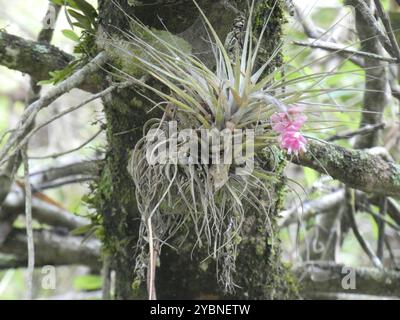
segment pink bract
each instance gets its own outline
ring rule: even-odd
[[[301,113],[302,109],[297,107],[290,107],[287,113],[282,112],[280,113],[275,113],[271,118],[272,125],[272,129],[276,132],[280,134],[280,146],[288,151],[289,154],[293,153],[297,154],[301,151],[306,151],[306,147],[307,141],[304,137],[299,131],[304,123],[308,118]]]
[[[307,141],[303,135],[300,132],[296,131],[286,131],[280,138],[280,146],[288,151],[289,155],[290,154],[292,153],[297,154],[301,151],[305,152],[306,150]]]

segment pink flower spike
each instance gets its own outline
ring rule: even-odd
[[[297,131],[286,131],[281,137],[280,146],[284,149],[288,150],[288,154],[294,153],[296,156],[301,151],[305,152],[306,150],[307,141],[301,133]]]
[[[287,113],[282,112],[273,114],[271,117],[271,122],[272,128],[275,132],[279,133],[279,139],[281,148],[286,149],[290,155],[293,153],[296,155],[301,151],[305,152],[306,150],[307,141],[303,135],[299,132],[302,126],[308,118],[302,114],[301,115],[302,108],[298,107],[292,107],[288,109]]]
[[[301,127],[307,119],[307,117],[299,113],[297,107],[293,107],[288,110],[288,113],[276,113],[271,116],[272,129],[276,132],[282,134],[289,130],[292,131],[299,131]]]
[[[271,121],[273,126],[272,127],[275,132],[279,133],[283,133],[288,125],[289,125],[287,117],[288,116],[284,113],[277,113],[273,115],[272,114]]]

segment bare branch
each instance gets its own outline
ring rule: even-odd
[[[387,212],[390,217],[400,226],[400,208],[396,205],[395,201],[391,198],[387,198]],[[375,195],[371,196],[373,197],[368,198],[368,201],[377,206],[381,205],[380,204],[380,197]]]
[[[326,50],[327,51],[331,51],[343,54],[345,53],[357,56],[366,57],[373,59],[394,63],[396,63],[397,59],[391,57],[387,57],[368,52],[361,51],[355,50],[345,46],[338,44],[330,42],[319,40],[313,40],[308,42],[300,41],[293,41],[292,43],[296,45]]]
[[[394,224],[391,220],[380,214],[375,213],[369,206],[367,206],[361,202],[357,198],[357,205],[360,207],[359,211],[364,211],[374,217],[378,223],[382,223],[389,226],[391,228],[398,232],[400,231],[400,226],[395,223]]]
[[[350,291],[353,294],[361,294],[379,296],[383,296],[400,297],[400,272],[361,267],[344,269],[345,266],[338,264],[326,262],[315,262],[299,266],[294,269],[295,272],[301,280],[300,284],[301,288],[301,295],[315,298],[320,293],[344,293],[342,282],[343,277],[349,273],[349,271],[354,272],[356,283],[356,288]]]
[[[295,16],[298,22],[302,25],[304,32],[308,37],[316,39],[320,37],[322,35],[326,33],[326,32],[315,25],[312,20],[306,17],[303,12],[302,9],[300,9],[298,5],[294,4],[295,10]]]
[[[62,166],[49,168],[39,171],[30,174],[30,180],[34,187],[34,190],[40,190],[40,185],[51,182],[61,179],[74,176],[89,176],[96,177],[99,172],[99,166],[102,160],[93,160],[91,161],[82,161]]]
[[[52,204],[34,196],[32,199],[32,209],[33,217],[40,222],[46,224],[58,227],[63,227],[70,230],[90,224],[90,220],[73,214],[64,209]],[[14,189],[9,194],[3,204],[3,209],[8,215],[12,214],[17,215],[23,213],[25,208],[24,201],[24,196],[22,190]]]
[[[338,206],[343,202],[344,198],[344,190],[342,189],[329,194],[315,200],[306,202],[301,206],[296,206],[288,210],[281,212],[280,215],[284,218],[278,222],[281,228],[286,227],[291,224],[303,220],[305,221],[314,216],[325,211],[329,211]]]
[[[100,129],[93,135],[88,139],[82,143],[78,146],[68,150],[51,154],[43,156],[36,156],[28,157],[31,159],[45,159],[62,157],[62,156],[73,153],[80,150],[90,143],[94,140],[102,133],[103,129]],[[37,126],[28,136],[32,135],[39,130]],[[42,127],[42,126],[43,125],[39,126]],[[27,138],[26,136],[25,139]]]
[[[42,21],[42,28],[38,35],[37,40],[40,42],[45,42],[50,43],[53,37],[54,32],[54,28],[50,27],[49,29],[49,26],[46,20],[49,16],[53,14],[55,16],[51,17],[55,20],[58,18],[61,7],[51,1],[49,1],[47,11]]]
[[[310,38],[319,40],[323,40],[329,38],[327,31],[321,29],[314,24],[311,19],[307,18],[302,11],[298,6],[294,5],[295,7],[295,16],[297,20],[302,26],[305,34]],[[355,64],[361,67],[365,66],[364,65],[364,60],[360,56],[350,55],[345,53],[341,51],[336,51],[337,54],[348,59]],[[334,39],[329,40],[334,42],[336,40]]]
[[[278,222],[279,226],[283,228],[300,221],[305,222],[318,215],[332,214],[333,210],[338,210],[338,207],[342,204],[345,199],[344,189],[340,189],[338,190],[311,201],[307,201],[301,206],[293,206],[292,208],[285,210],[280,213],[281,218]],[[400,211],[396,206],[393,199],[389,198],[386,198],[387,206],[387,214],[396,222],[393,222],[387,218],[381,215],[376,213],[372,210],[365,203],[370,203],[379,206],[381,197],[379,196],[375,196],[367,198],[365,193],[358,191],[356,194],[356,205],[359,211],[364,211],[371,215],[379,221],[387,225],[391,228],[397,231],[400,231]]]
[[[81,184],[92,180],[95,178],[92,176],[84,175],[82,176],[75,176],[63,178],[59,179],[55,181],[44,183],[38,186],[36,186],[36,190],[38,191],[42,191],[50,189],[58,188],[66,185],[77,184]]]
[[[356,209],[355,208],[355,191],[351,189],[346,187],[346,193],[345,191],[346,199],[346,209],[350,226],[351,227],[356,238],[364,252],[368,255],[373,265],[377,268],[383,268],[381,260],[377,257],[368,244],[364,239],[361,234],[358,228],[355,218]]]
[[[326,141],[330,142],[339,140],[344,139],[348,139],[355,136],[361,135],[368,134],[377,130],[381,130],[381,129],[385,128],[386,124],[384,123],[380,123],[373,125],[369,124],[354,131],[346,132],[339,133],[328,138]]]
[[[400,60],[400,49],[398,44],[394,33],[392,27],[389,16],[388,15],[384,9],[382,5],[380,0],[374,0],[375,5],[379,16],[384,26],[392,48],[394,53],[398,60]]]
[[[29,180],[29,162],[27,154],[28,142],[23,148],[21,153],[23,161],[24,168],[25,188],[25,219],[27,242],[27,247],[28,261],[26,281],[27,290],[26,293],[26,298],[31,301],[33,294],[33,274],[35,266],[35,254],[33,234],[33,229],[32,206],[32,191]]]
[[[395,54],[398,53],[394,50],[390,41],[386,35],[382,31],[379,26],[378,22],[375,18],[370,9],[364,0],[349,0],[348,2],[355,7],[356,11],[363,17],[364,22],[368,25],[369,29],[373,36],[376,36],[379,40],[379,41],[385,49],[392,57],[396,57],[397,61],[399,61],[400,57]]]
[[[84,243],[83,238],[70,236],[61,235],[48,230],[35,231],[33,236],[35,244],[37,266],[42,265],[86,265],[94,268],[99,271],[101,267],[100,258],[100,251],[101,245],[99,241],[95,239],[86,240]],[[14,229],[0,248],[0,252],[12,255],[16,257],[17,261],[27,261],[26,242],[27,241],[25,232],[22,230]]]
[[[389,81],[389,69],[387,63],[369,57],[365,57],[365,72],[366,78],[363,102],[363,107],[364,111],[360,120],[360,127],[370,124],[374,125],[382,122],[384,110],[388,103]],[[390,42],[381,30],[378,23],[373,15],[372,9],[368,6],[366,1],[362,0],[348,0],[355,8],[355,20],[356,28],[360,41],[362,51],[378,55],[383,55],[383,46],[393,58],[398,59],[391,47]],[[357,149],[365,149],[377,146],[379,143],[381,132],[376,131],[369,135],[358,136],[354,146]]]

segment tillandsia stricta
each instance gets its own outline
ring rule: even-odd
[[[144,136],[137,144],[131,155],[128,170],[134,182],[138,208],[142,216],[135,272],[144,279],[146,269],[149,295],[151,299],[155,298],[154,278],[157,255],[162,246],[183,226],[187,226],[196,233],[197,240],[194,245],[208,248],[209,258],[216,259],[218,279],[228,293],[235,289],[234,275],[238,246],[241,240],[241,228],[244,221],[246,207],[255,210],[265,217],[265,231],[274,239],[270,210],[273,205],[272,188],[281,178],[273,168],[263,169],[257,159],[267,149],[287,152],[295,156],[301,152],[307,152],[307,141],[300,131],[306,119],[296,102],[311,91],[288,91],[280,90],[288,81],[283,78],[276,80],[279,70],[267,73],[268,67],[279,53],[279,45],[266,61],[260,64],[259,55],[263,38],[270,16],[266,17],[261,31],[256,35],[252,27],[253,1],[246,24],[240,49],[233,55],[229,53],[204,13],[195,2],[208,31],[215,61],[212,69],[178,44],[173,36],[167,38],[133,18],[129,17],[138,33],[125,33],[129,41],[129,46],[113,45],[130,57],[137,68],[160,82],[169,92],[150,85],[124,70],[120,70],[130,81],[147,89],[160,97],[163,102],[153,104],[164,109],[164,116],[159,119],[152,119],[144,127]]]

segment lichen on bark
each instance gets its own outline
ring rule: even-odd
[[[294,159],[293,162],[312,168],[324,174],[329,173],[332,177],[345,183],[349,186],[366,192],[370,192],[398,197],[400,193],[400,186],[396,182],[398,175],[400,165],[389,161],[380,155],[372,154],[366,150],[350,150],[331,143],[310,140],[308,147],[309,151],[300,155],[298,159]]]

